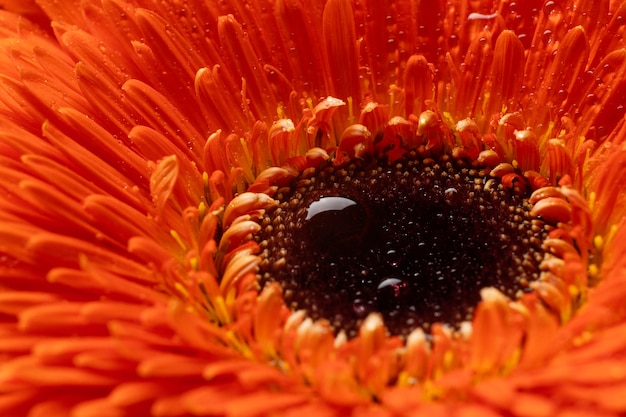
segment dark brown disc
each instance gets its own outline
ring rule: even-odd
[[[261,282],[276,281],[283,285],[287,304],[294,309],[304,309],[313,319],[326,318],[337,330],[343,329],[352,337],[369,312],[380,312],[390,333],[405,336],[418,325],[427,329],[435,321],[455,326],[471,317],[483,287],[494,287],[512,297],[528,288],[528,283],[538,278],[540,262],[544,256],[541,245],[549,227],[529,215],[531,207],[524,196],[503,187],[499,182],[467,164],[444,157],[438,162],[422,159],[413,151],[393,163],[358,160],[339,168],[329,165],[295,179],[290,187],[280,190],[276,197],[280,204],[262,219],[262,229],[255,237],[262,249],[259,275]]]

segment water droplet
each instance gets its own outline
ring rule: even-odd
[[[459,40],[458,36],[453,34],[448,39],[448,46],[451,48],[453,48],[459,45]]]
[[[475,13],[471,13],[467,16],[469,21],[476,20],[488,20],[495,19],[498,15],[496,11],[496,13],[490,14]]]
[[[593,105],[597,104],[599,100],[598,101],[598,97],[594,94],[588,94],[585,98],[584,103],[585,101],[585,104],[590,106]]]
[[[310,221],[316,216],[322,215],[329,212],[339,212],[351,206],[354,206],[358,204],[357,202],[348,198],[342,197],[323,197],[318,200],[312,203],[307,210],[307,215],[305,220]]]
[[[363,299],[357,298],[358,299],[354,299],[352,306],[353,310],[357,316],[358,317],[363,318],[368,312],[368,308]]]
[[[529,49],[531,47],[532,37],[533,36],[529,36],[525,33],[518,33],[518,38],[522,43],[525,49]]]
[[[386,258],[385,258],[391,267],[398,267],[399,264],[402,258],[400,252],[394,249],[389,249],[386,253]]]
[[[449,204],[453,204],[458,192],[455,188],[451,187],[449,188],[448,188],[444,191],[445,201]]]
[[[546,44],[550,44],[552,40],[552,31],[548,29],[549,30],[545,30],[542,35],[542,41]]]
[[[548,1],[544,4],[543,13],[549,16],[555,13],[560,13],[561,9],[559,5],[556,1]]]
[[[380,309],[387,312],[396,310],[399,304],[400,304],[407,294],[405,294],[408,287],[408,283],[398,278],[389,277],[382,280],[377,287],[376,298],[378,306]]]
[[[308,206],[304,223],[305,231],[311,241],[318,249],[330,252],[345,251],[360,245],[367,229],[367,217],[365,208],[356,201],[347,197],[335,196],[327,196],[315,201]]]
[[[398,291],[401,286],[406,286],[406,283],[401,280],[402,279],[394,278],[386,278],[379,284],[377,288],[380,290],[387,287],[392,287],[394,290],[394,294]]]

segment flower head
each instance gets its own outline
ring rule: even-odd
[[[626,57],[622,40],[626,3],[619,1],[441,1],[437,2],[318,0],[171,2],[130,1],[42,2],[33,5],[6,1],[0,16],[0,336],[0,414],[12,416],[67,415],[346,415],[624,415],[626,378],[624,217]],[[465,290],[456,292],[443,280],[415,303],[416,282],[372,268],[390,261],[401,250],[405,270],[437,283],[440,270]],[[458,244],[433,234],[445,226],[449,218]],[[353,264],[378,280],[351,277]],[[439,313],[452,298],[459,307],[447,316]],[[364,292],[358,297],[342,297],[351,290]],[[354,250],[365,246],[370,260]],[[415,219],[433,228],[414,228]],[[333,277],[328,287],[316,282]]]

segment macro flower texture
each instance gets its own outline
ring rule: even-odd
[[[387,0],[76,0],[4,1],[0,16],[0,413],[7,417],[260,416],[610,417],[626,415],[626,126],[624,120],[626,97],[626,2],[619,0]]]

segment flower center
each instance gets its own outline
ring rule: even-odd
[[[413,151],[394,162],[355,160],[339,168],[329,163],[313,172],[305,172],[275,195],[280,204],[261,220],[262,229],[255,237],[261,250],[260,282],[277,281],[283,286],[287,303],[294,309],[304,309],[311,318],[326,318],[337,329],[343,329],[352,337],[362,321],[370,312],[381,312],[390,333],[405,336],[418,325],[427,329],[434,321],[458,326],[462,321],[470,319],[483,287],[494,287],[511,297],[528,289],[528,284],[539,277],[539,265],[544,255],[541,245],[550,227],[530,215],[531,205],[524,196],[505,187],[481,170],[472,168],[468,163],[443,156],[439,161],[423,159]]]

